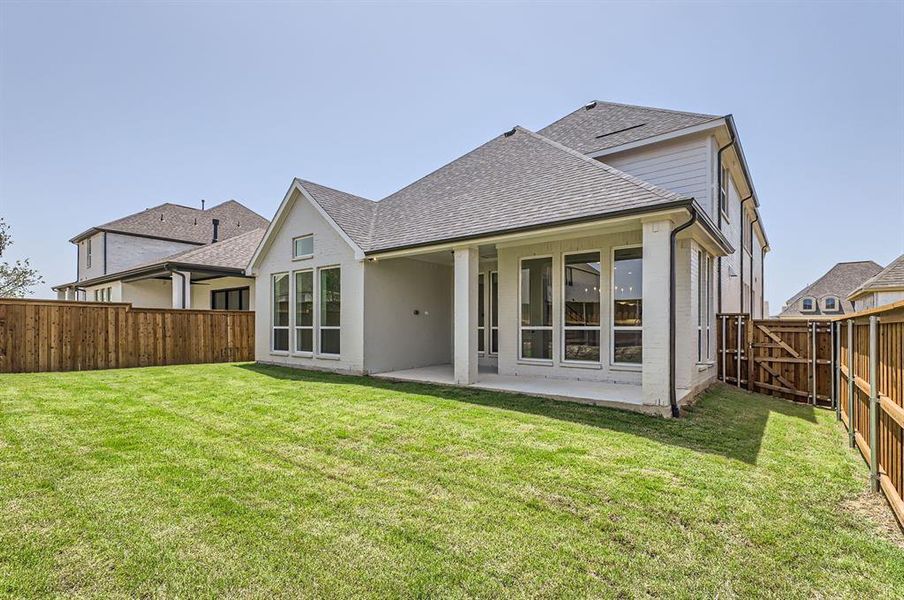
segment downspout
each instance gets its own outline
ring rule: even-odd
[[[669,352],[669,398],[672,417],[676,418],[680,416],[680,412],[676,396],[676,386],[675,382],[676,372],[676,304],[675,296],[676,278],[676,236],[682,231],[690,227],[697,221],[698,215],[696,207],[691,204],[688,208],[690,215],[689,220],[670,232],[670,263],[669,286],[669,337],[670,341]]]
[[[718,230],[721,235],[722,231],[722,218],[721,197],[722,183],[721,179],[722,175],[722,153],[736,142],[731,127],[729,127],[729,134],[731,137],[730,141],[724,146],[720,147],[717,152],[717,162],[716,166],[717,170],[716,209]],[[717,257],[718,267],[717,295],[718,297],[718,312],[723,312],[722,307],[722,256]],[[726,190],[726,205],[728,198],[728,190]]]
[[[754,309],[754,305],[753,303],[755,295],[755,290],[753,276],[753,231],[754,225],[759,219],[759,215],[757,212],[756,218],[751,221],[749,233],[751,278],[750,287],[751,287],[749,304],[750,310],[750,317],[753,318]],[[762,313],[760,318],[763,318]],[[761,285],[762,283],[762,276],[761,278]]]
[[[761,318],[765,319],[769,317],[765,313],[765,292],[764,269],[764,263],[765,255],[767,251],[767,246],[764,245],[761,249]]]
[[[168,271],[172,274],[178,275],[181,279],[181,304],[180,308],[185,310],[186,306],[186,279],[184,273],[181,272],[171,267],[167,266],[166,269]]]
[[[744,231],[743,227],[744,205],[746,202],[752,198],[752,194],[741,200],[740,205],[741,224],[740,231],[740,244],[739,257],[740,269],[739,292],[739,307],[738,312],[743,314],[743,289],[744,277],[743,258],[745,246],[744,245]],[[752,274],[752,245],[751,247],[751,276]],[[751,314],[752,312],[752,303],[751,305]]]

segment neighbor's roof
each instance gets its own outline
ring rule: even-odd
[[[640,180],[526,129],[518,126],[376,203],[304,181],[297,181],[361,249],[370,253],[566,223],[620,212],[645,210],[690,201],[684,197]]]
[[[852,297],[861,293],[875,290],[879,291],[887,289],[895,289],[904,288],[904,255],[901,255],[885,268],[865,282],[851,293],[849,297]]]
[[[58,285],[53,290],[74,286],[85,287],[147,273],[155,273],[169,267],[182,267],[186,270],[195,269],[201,271],[222,271],[226,274],[231,272],[237,275],[242,275],[267,229],[260,227],[219,242],[209,244],[136,265],[121,271],[107,274],[87,280]]]
[[[165,203],[125,217],[92,228],[74,237],[70,241],[77,242],[83,238],[99,231],[115,232],[199,244],[207,244],[212,241],[213,231],[212,219],[219,219],[218,237],[221,241],[268,225],[268,220],[234,200],[230,200],[205,210],[169,203]]]
[[[883,267],[872,261],[855,261],[853,262],[842,262],[837,264],[815,282],[802,289],[785,303],[786,309],[781,312],[779,316],[813,316],[811,312],[801,314],[799,302],[803,297],[812,297],[817,300],[830,296],[838,297],[845,312],[852,310],[852,305],[845,300],[851,293],[855,289],[866,280],[880,272]]]
[[[724,118],[721,116],[686,112],[600,101],[593,101],[540,130],[538,133],[577,151],[586,154],[614,147]]]

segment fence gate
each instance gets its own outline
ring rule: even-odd
[[[829,321],[770,319],[750,319],[748,314],[719,314],[718,318],[719,378],[723,381],[748,390],[827,407],[833,406],[834,367],[834,329]]]

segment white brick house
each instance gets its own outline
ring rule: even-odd
[[[768,248],[756,199],[732,118],[593,101],[536,133],[517,127],[377,203],[300,179],[293,182],[248,267],[256,279],[257,356],[258,362],[513,391],[606,404],[668,415],[715,380],[715,313],[742,308],[762,316],[762,259]]]

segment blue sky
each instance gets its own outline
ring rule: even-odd
[[[885,265],[904,250],[904,10],[901,3],[584,3],[524,4],[128,3],[4,3],[0,3],[0,214],[12,225],[15,241],[8,258],[30,257],[48,282],[35,295],[50,296],[50,285],[75,278],[75,248],[66,240],[89,227],[166,201],[191,205],[234,198],[270,218],[295,175],[371,198],[380,198],[517,124],[537,130],[592,98],[735,116],[758,193],[773,252],[767,256],[766,295],[773,308],[839,260],[873,259]]]

